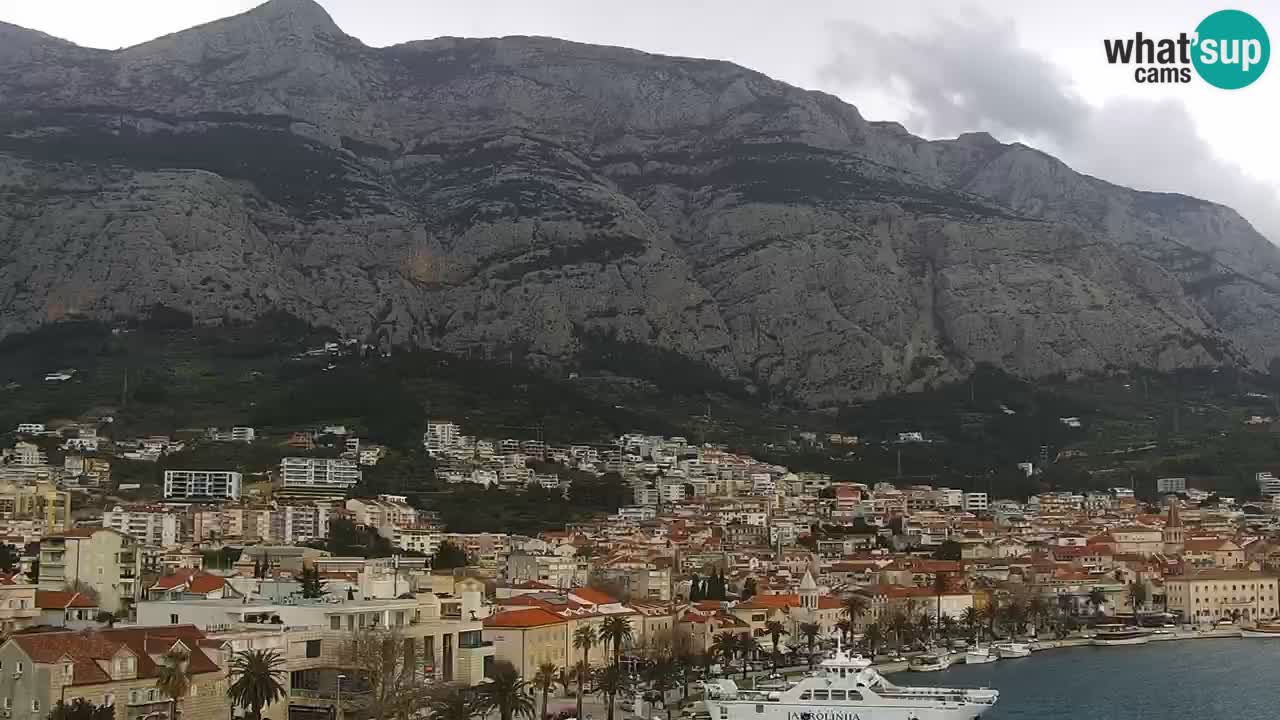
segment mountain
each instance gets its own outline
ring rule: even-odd
[[[347,35],[311,0],[274,0],[249,12],[118,51],[93,50],[0,23],[0,336],[68,316],[129,317],[157,304],[187,310],[200,321],[241,320],[279,309],[343,333],[454,351],[479,349],[536,365],[572,368],[588,348],[653,346],[701,361],[722,374],[813,405],[840,403],[962,378],[983,361],[1028,378],[1139,366],[1160,369],[1225,364],[1265,368],[1280,352],[1280,253],[1233,210],[1185,196],[1134,191],[1091,178],[1034,149],[975,133],[944,141],[922,141],[895,124],[869,122],[836,97],[787,85],[736,65],[535,37],[430,40],[374,49]]]

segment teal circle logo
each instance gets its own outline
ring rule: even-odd
[[[1270,52],[1269,39],[1263,25],[1250,14],[1237,10],[1222,10],[1209,15],[1196,27],[1197,41],[1192,60],[1197,73],[1209,84],[1222,89],[1239,89],[1248,86],[1260,77],[1268,64]]]

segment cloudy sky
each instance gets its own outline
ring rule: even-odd
[[[1079,170],[1141,189],[1183,192],[1232,205],[1275,241],[1280,243],[1280,138],[1275,119],[1280,106],[1280,67],[1271,68],[1253,85],[1238,91],[1217,90],[1197,80],[1188,85],[1141,85],[1133,82],[1132,69],[1107,65],[1102,52],[1102,38],[1131,37],[1136,30],[1157,38],[1191,31],[1207,15],[1226,6],[1249,11],[1269,29],[1273,42],[1280,38],[1280,3],[1243,0],[1226,5],[1188,0],[1075,0],[1066,4],[1057,0],[975,0],[965,5],[937,0],[646,0],[320,0],[341,27],[371,46],[441,36],[549,35],[586,42],[626,46],[653,52],[730,60],[802,87],[826,90],[854,104],[869,119],[900,121],[911,131],[934,139],[982,129],[1005,141],[1022,141],[1057,155]],[[255,0],[0,0],[0,19],[94,47],[118,48],[251,8]]]

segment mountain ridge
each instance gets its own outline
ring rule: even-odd
[[[249,318],[276,308],[349,334],[448,350],[485,347],[545,366],[571,367],[590,333],[657,346],[706,362],[721,372],[819,406],[954,381],[983,361],[1027,377],[1139,366],[1160,369],[1229,363],[1264,369],[1280,350],[1280,253],[1231,209],[1185,196],[1135,191],[1075,172],[1051,155],[978,132],[929,142],[892,123],[872,122],[833,95],[796,88],[725,61],[679,58],[537,37],[440,38],[372,49],[344,32],[311,0],[274,0],[251,11],[117,51],[86,50],[34,32],[0,57],[0,198],[0,334],[73,313],[128,315],[157,302],[186,309],[203,321]]]

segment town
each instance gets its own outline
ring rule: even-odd
[[[125,704],[128,718],[212,719],[226,713],[229,676],[246,677],[252,662],[279,692],[248,693],[234,711],[255,718],[318,720],[340,712],[382,718],[423,702],[421,687],[491,687],[505,671],[544,688],[541,713],[580,716],[598,692],[630,712],[715,675],[806,667],[841,643],[887,664],[998,638],[1033,643],[1083,638],[1118,623],[1140,633],[1237,632],[1280,616],[1280,545],[1268,540],[1280,479],[1260,471],[1256,498],[1236,499],[1189,487],[1186,478],[1159,478],[1156,503],[1140,502],[1131,488],[1035,494],[1024,501],[907,482],[860,483],[788,468],[685,438],[626,433],[607,444],[556,444],[537,439],[477,438],[449,419],[427,422],[421,448],[446,484],[569,497],[578,478],[610,478],[620,486],[618,507],[535,535],[451,531],[420,496],[361,493],[363,474],[383,461],[388,450],[334,424],[267,437],[250,426],[111,440],[109,417],[86,421],[22,423],[0,465],[0,602],[5,636],[0,666],[14,671],[3,707],[34,715]],[[113,480],[113,462],[155,462],[189,447],[275,445],[287,453],[266,477],[248,477],[233,468],[165,468],[161,497],[135,503],[122,498],[131,485]],[[833,444],[858,443],[855,436],[831,435]],[[901,442],[920,442],[919,433],[903,432]],[[639,678],[643,694],[622,688]],[[178,658],[185,680],[172,681]]]

